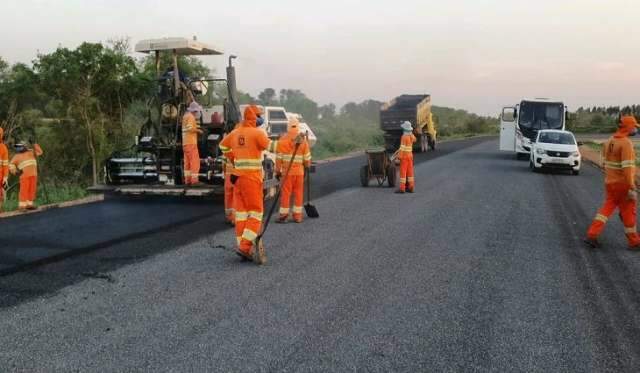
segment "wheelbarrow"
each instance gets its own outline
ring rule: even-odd
[[[394,187],[397,179],[397,172],[394,159],[396,155],[395,154],[390,157],[388,153],[383,149],[371,149],[365,151],[367,158],[367,164],[361,167],[360,172],[360,180],[363,187],[368,187],[372,178],[377,181],[378,186],[382,186],[386,180],[389,187]]]

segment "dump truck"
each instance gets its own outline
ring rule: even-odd
[[[380,124],[381,128],[384,132],[385,149],[389,152],[395,152],[399,147],[402,134],[401,124],[405,121],[409,121],[412,125],[414,129],[414,133],[418,140],[414,145],[414,151],[419,152],[425,152],[429,150],[435,150],[437,134],[431,111],[431,96],[428,94],[422,94],[412,95],[406,94],[397,97],[389,102],[383,105],[380,111]]]
[[[93,186],[90,190],[96,192],[111,192],[130,195],[156,195],[201,196],[224,194],[224,159],[219,149],[219,144],[225,134],[229,133],[240,120],[240,109],[237,101],[235,71],[232,61],[236,56],[229,56],[229,64],[226,70],[226,79],[216,79],[208,77],[189,77],[179,70],[178,56],[195,56],[222,55],[223,51],[194,39],[182,38],[145,39],[136,44],[135,52],[155,55],[157,87],[156,93],[148,104],[148,116],[135,139],[131,148],[115,152],[106,160],[104,168],[105,181],[103,185]],[[197,119],[204,133],[199,136],[200,172],[198,186],[185,186],[183,178],[183,156],[181,130],[182,117],[192,100],[198,102],[203,108],[202,115]],[[273,157],[265,155],[263,164],[265,171],[265,190],[270,196],[278,185],[273,173]],[[162,53],[171,53],[173,64],[163,71],[160,67]]]

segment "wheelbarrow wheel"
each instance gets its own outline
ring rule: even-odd
[[[360,177],[361,185],[364,187],[368,187],[369,183],[369,169],[368,165],[365,165],[361,167],[360,172]]]
[[[391,187],[395,187],[397,174],[395,165],[392,163],[387,166],[387,178],[388,186]]]

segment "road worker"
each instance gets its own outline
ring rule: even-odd
[[[37,193],[37,157],[43,154],[42,150],[38,144],[34,144],[34,149],[27,149],[26,142],[20,141],[14,145],[16,153],[10,162],[9,167],[11,174],[20,174],[19,183],[19,210],[23,211],[36,209],[34,203]]]
[[[637,232],[636,225],[636,215],[637,195],[635,179],[636,161],[634,147],[629,137],[636,135],[638,124],[633,116],[621,116],[617,132],[603,145],[603,155],[605,171],[605,180],[606,198],[604,204],[597,214],[588,230],[585,241],[592,249],[600,246],[598,239],[604,228],[609,218],[617,208],[620,212],[620,217],[622,221],[630,250],[640,250],[640,237]]]
[[[9,154],[7,146],[3,142],[4,131],[2,127],[0,127],[0,213],[3,208],[3,204],[6,198],[6,191],[8,187],[9,165]]]
[[[182,141],[184,161],[184,185],[193,185],[199,183],[200,159],[198,148],[198,135],[203,133],[197,121],[197,117],[202,111],[202,109],[198,103],[194,101],[188,106],[182,120]]]
[[[234,165],[232,180],[234,193],[233,204],[235,211],[235,228],[238,247],[237,253],[244,258],[251,260],[256,239],[261,230],[263,214],[263,178],[262,153],[266,150],[273,152],[277,149],[277,141],[271,141],[264,131],[256,128],[258,118],[255,107],[247,106],[244,112],[244,118],[240,125],[226,136],[225,136],[220,144],[220,148],[224,155],[232,154]]]
[[[399,188],[395,193],[405,193],[405,190],[413,194],[415,185],[414,178],[413,151],[413,144],[417,141],[416,137],[412,134],[413,129],[411,123],[406,120],[401,126],[403,133],[401,140],[397,158],[400,160],[400,176],[399,181],[400,183]]]
[[[231,181],[231,177],[234,168],[233,163],[234,159],[233,158],[232,152],[229,152],[223,156],[224,160],[224,175],[225,179],[224,186],[225,219],[226,224],[235,225],[235,210],[233,206],[233,195],[234,197],[233,184]],[[255,105],[250,105],[257,117],[256,122],[257,127],[261,126],[264,122],[260,108]],[[234,129],[238,128],[242,123],[237,123]]]
[[[296,139],[299,134],[299,120],[293,116],[288,123],[288,132],[279,139],[276,160],[276,175],[282,184],[278,223],[285,223],[288,218],[290,210],[290,200],[293,193],[294,198],[293,214],[293,220],[297,223],[303,222],[304,184],[304,179],[305,171],[311,166],[311,155],[308,143],[304,141],[296,148]],[[295,149],[296,153],[294,158],[293,155]],[[294,161],[291,163],[292,156]]]

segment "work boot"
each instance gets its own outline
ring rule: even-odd
[[[634,244],[630,244],[627,249],[630,251],[640,251],[640,242],[635,242]]]
[[[37,208],[36,206],[32,205],[31,205],[27,207],[27,210],[36,210]]]
[[[406,192],[403,190],[396,190],[395,193],[398,194],[403,194]]]
[[[586,245],[593,249],[597,249],[601,247],[601,246],[597,238],[590,238],[588,237],[583,240],[583,241]]]
[[[410,193],[414,193],[414,189],[410,189],[406,192]]]
[[[235,253],[244,260],[253,261],[253,257],[252,253],[247,253],[244,251],[240,249],[237,249],[236,248]]]
[[[298,223],[303,223],[303,219],[301,218],[297,219],[294,219],[294,222],[300,224]]]
[[[276,223],[282,224],[287,223],[288,217],[289,216],[280,216],[276,221]]]

